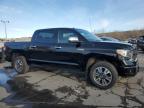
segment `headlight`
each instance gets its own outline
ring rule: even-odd
[[[132,51],[128,50],[121,49],[117,49],[116,52],[117,54],[123,57],[125,57],[131,59],[132,59],[133,53]]]

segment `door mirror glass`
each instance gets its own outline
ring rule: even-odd
[[[69,37],[68,41],[69,39],[69,42],[74,43],[78,43],[79,41],[78,37],[74,36],[70,37]]]

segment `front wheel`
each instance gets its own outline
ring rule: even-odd
[[[15,70],[20,74],[22,74],[28,72],[29,68],[29,67],[26,60],[24,56],[17,56],[13,59],[12,63]]]
[[[118,73],[115,67],[111,63],[104,61],[100,61],[96,63],[91,67],[90,72],[89,76],[90,74],[90,79],[95,86],[101,89],[108,89],[112,87],[116,82],[118,78]]]

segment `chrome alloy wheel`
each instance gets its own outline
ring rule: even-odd
[[[94,70],[95,72],[93,74],[94,79],[97,84],[101,86],[108,86],[112,81],[112,73],[108,68],[99,66],[100,67],[98,67]]]
[[[21,59],[17,59],[15,62],[15,68],[17,72],[21,72],[23,69],[23,61]]]

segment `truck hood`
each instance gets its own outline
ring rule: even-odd
[[[111,42],[105,41],[102,41],[98,42],[94,42],[92,43],[96,46],[95,47],[103,49],[110,49],[115,50],[116,49],[120,49],[133,50],[134,48],[131,44],[122,42]]]

